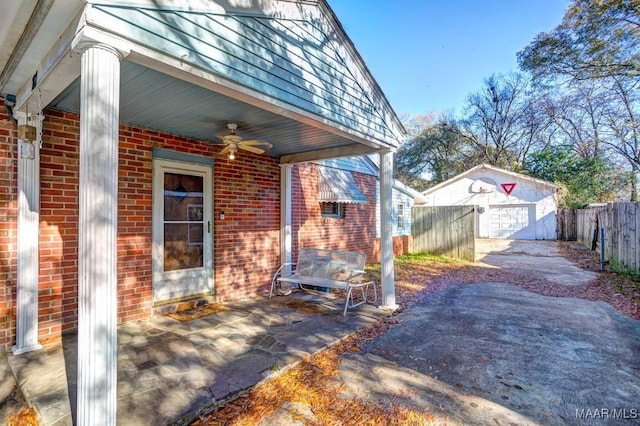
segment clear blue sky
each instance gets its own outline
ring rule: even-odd
[[[531,42],[538,33],[551,30],[560,23],[570,0],[327,0],[398,115],[450,111],[460,113],[466,97],[471,93],[481,89],[484,80],[493,74],[504,74],[517,70],[516,53]]]

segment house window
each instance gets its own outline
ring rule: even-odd
[[[397,228],[399,229],[403,229],[404,227],[404,208],[403,204],[397,204],[396,208],[397,214]]]
[[[344,207],[343,203],[333,202],[322,202],[321,205],[321,216],[324,218],[331,218],[344,219]]]

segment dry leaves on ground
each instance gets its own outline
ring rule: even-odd
[[[384,405],[361,400],[352,400],[340,397],[343,386],[338,379],[338,368],[342,356],[346,353],[357,352],[362,345],[384,333],[398,321],[395,317],[387,317],[353,335],[322,352],[306,358],[296,366],[219,408],[212,413],[196,421],[191,425],[255,425],[285,405],[294,406],[301,404],[308,406],[313,414],[311,419],[294,410],[290,411],[291,418],[309,425],[333,425],[356,426],[365,424],[378,425],[431,425],[432,416],[428,413],[421,413],[398,404]]]
[[[204,305],[184,310],[180,310],[166,314],[167,316],[182,322],[186,322],[216,314],[228,310],[228,308],[222,304],[218,303],[214,303],[210,304],[204,304]]]
[[[17,413],[9,414],[7,418],[7,426],[38,426],[39,424],[38,417],[34,410],[26,407],[21,409]]]
[[[304,360],[299,364],[194,422],[193,425],[253,425],[285,406],[304,404],[310,407],[313,416],[306,417],[294,410],[290,413],[294,420],[307,425],[358,425],[362,424],[381,425],[432,425],[432,417],[429,413],[417,412],[400,405],[382,405],[372,401],[350,400],[341,396],[342,385],[338,377],[338,368],[343,356],[351,352],[357,352],[363,344],[376,338],[398,323],[397,316],[390,316],[355,333],[340,343]],[[558,297],[573,297],[607,302],[623,313],[635,319],[640,319],[640,280],[637,276],[610,272],[599,272],[599,264],[596,255],[592,252],[578,248],[572,243],[558,242],[561,253],[579,267],[598,272],[598,278],[587,285],[574,287],[560,286],[547,280],[487,267],[483,264],[461,261],[440,256],[420,255],[408,255],[397,258],[395,264],[396,300],[403,310],[413,305],[421,298],[452,285],[481,283],[490,281],[512,284],[542,295]],[[380,283],[379,264],[368,267],[368,278]]]

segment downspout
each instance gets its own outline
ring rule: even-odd
[[[38,147],[34,147],[33,157],[27,158],[22,156],[22,145],[25,141],[19,140],[20,147],[17,161],[18,177],[17,187],[18,197],[18,238],[17,261],[16,326],[16,342],[11,351],[16,355],[43,348],[38,341],[38,320],[39,220],[40,216],[39,145],[41,139],[42,113],[38,110],[37,131]],[[38,0],[20,38],[0,75],[0,93],[3,93],[5,87],[15,72],[41,27],[55,0]],[[31,118],[26,112],[14,110],[15,96],[6,94],[5,107],[14,124],[34,124],[29,122]]]
[[[38,339],[38,331],[39,327],[38,316],[39,258],[40,189],[40,150],[42,122],[43,117],[41,113],[34,117],[22,112],[16,112],[19,123],[23,125],[27,124],[36,126],[37,140],[33,142],[18,139],[18,153],[17,164],[18,174],[17,191],[18,213],[17,221],[18,235],[17,262],[16,323],[16,344],[12,348],[12,353],[16,355],[43,348]],[[28,155],[24,155],[24,150],[27,145],[32,147]]]
[[[280,252],[281,264],[290,264],[292,260],[292,168],[293,164],[281,164],[281,183],[280,187],[281,195],[280,218],[281,223],[280,240]],[[286,272],[290,272],[291,266],[287,266]]]

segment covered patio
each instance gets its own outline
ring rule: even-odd
[[[170,301],[205,295],[226,299],[245,297],[263,290],[278,265],[292,260],[291,209],[291,169],[296,163],[377,153],[380,165],[382,308],[395,310],[392,238],[392,196],[393,154],[405,130],[325,0],[309,1],[127,1],[91,2],[59,0],[12,2],[0,18],[0,89],[7,116],[15,123],[7,129],[5,158],[17,164],[17,178],[11,190],[16,196],[15,222],[10,225],[18,244],[3,246],[3,267],[16,272],[16,279],[2,282],[9,306],[15,306],[16,323],[8,332],[16,359],[42,349],[41,339],[59,339],[64,332],[77,332],[77,424],[116,424],[119,382],[127,379],[118,368],[119,323],[152,317],[155,309]],[[170,228],[188,227],[188,251],[196,253],[185,267],[168,267]],[[229,130],[228,123],[238,124],[238,138],[268,142],[266,153],[220,143]],[[188,218],[171,222],[161,207],[169,195],[179,202],[193,200],[185,209]],[[12,216],[10,198],[3,206]],[[181,183],[167,187],[176,176]],[[273,246],[277,253],[262,253]]]
[[[291,296],[270,299],[260,297],[249,300],[227,302],[216,306],[220,310],[211,316],[184,322],[163,315],[149,321],[123,324],[118,327],[117,363],[118,371],[116,424],[136,426],[181,423],[194,419],[197,415],[211,410],[225,401],[296,364],[305,357],[320,351],[386,315],[373,305],[365,305],[350,311],[347,317],[340,315],[340,306],[326,297],[294,292]],[[65,336],[61,345],[48,346],[44,349],[8,358],[28,403],[37,411],[43,425],[75,424],[76,390],[78,343],[76,336]]]

